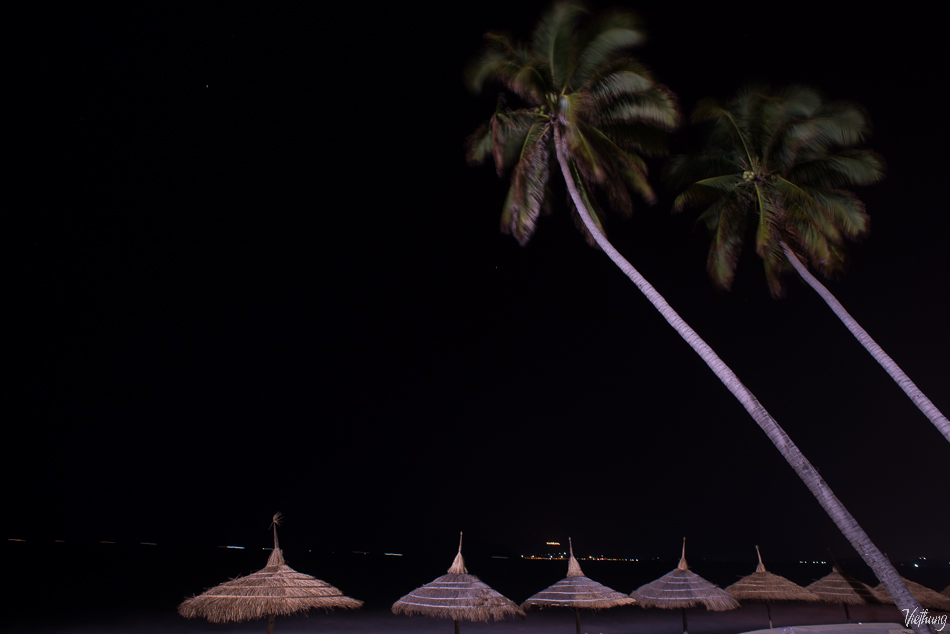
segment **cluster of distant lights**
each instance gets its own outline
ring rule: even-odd
[[[520,555],[523,560],[568,560],[568,553],[561,552],[544,555]],[[639,562],[639,558],[619,558],[587,556],[575,558],[582,561],[620,561]],[[799,564],[827,564],[825,560],[800,560]],[[247,547],[234,545],[225,545],[217,548],[243,550]],[[7,538],[8,542],[26,542],[26,539],[14,538]],[[384,552],[383,556],[405,556],[401,553]],[[138,542],[139,545],[152,546],[159,545],[153,542]],[[118,542],[107,540],[99,540],[99,544],[115,544]],[[492,555],[491,558],[498,559],[508,559],[508,556]],[[368,551],[354,551],[353,554],[370,555]],[[546,542],[546,545],[561,546],[559,542]],[[54,539],[53,543],[66,543],[66,540]],[[274,550],[269,547],[263,547],[263,551]],[[926,557],[921,556],[917,559],[926,561]],[[914,563],[913,567],[919,567],[918,563]],[[656,556],[654,560],[660,560]]]
[[[564,560],[568,559],[568,553],[555,553],[557,554],[537,555],[521,555],[521,559],[532,560]],[[638,559],[618,558],[613,558],[601,556],[600,557],[592,556],[583,557],[575,557],[575,558],[582,561],[639,561]]]

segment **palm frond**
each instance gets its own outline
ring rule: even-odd
[[[695,226],[704,225],[711,236],[714,235],[717,230],[723,208],[729,201],[727,197],[717,197],[698,217],[694,224]]]
[[[813,148],[851,147],[865,140],[870,135],[870,127],[866,116],[860,108],[844,102],[835,102],[818,109],[810,118],[795,121],[790,125],[786,133],[787,139],[785,143],[794,148],[806,146]]]
[[[593,127],[580,123],[579,128],[586,147],[590,152],[590,159],[594,164],[593,169],[585,164],[587,157],[582,158],[575,155],[578,168],[588,184],[596,183],[599,189],[607,194],[608,204],[615,210],[627,216],[632,213],[632,202],[627,186],[627,172],[632,168],[624,153]]]
[[[784,217],[784,210],[776,204],[763,188],[757,185],[751,195],[755,201],[754,206],[758,213],[756,232],[756,248],[759,255],[765,258],[765,251],[771,246],[779,243],[782,236],[782,221]]]
[[[708,178],[693,183],[674,199],[672,211],[678,213],[688,206],[701,206],[706,205],[718,199],[732,195],[742,197],[735,189],[744,183],[741,176],[733,175],[722,176]]]
[[[466,157],[469,164],[481,164],[490,157],[494,158],[497,174],[501,175],[520,154],[529,129],[540,118],[536,112],[527,110],[505,110],[499,109],[488,122],[481,125],[466,141]]]
[[[593,100],[593,105],[607,104],[614,100],[626,95],[635,95],[648,91],[656,85],[651,75],[644,70],[637,69],[631,64],[624,63],[622,67],[594,77],[586,86],[586,90],[591,96]]]
[[[790,86],[774,92],[767,86],[745,86],[726,104],[704,99],[691,114],[693,122],[710,124],[705,154],[673,158],[664,170],[664,179],[682,191],[673,202],[674,213],[692,205],[707,207],[696,222],[704,222],[714,237],[708,267],[720,285],[729,281],[733,240],[747,237],[745,227],[734,237],[726,234],[740,225],[724,221],[726,211],[740,211],[750,226],[754,222],[756,251],[763,260],[771,294],[782,295],[782,277],[792,269],[780,245],[785,242],[807,255],[802,257],[827,274],[844,268],[844,244],[867,233],[869,222],[863,203],[845,187],[874,183],[884,178],[884,160],[869,150],[853,148],[871,132],[866,113],[858,106],[845,102],[826,102],[818,91],[806,86]]]
[[[786,207],[783,228],[787,233],[790,227],[800,234],[798,229],[802,227],[808,227],[809,231],[814,230],[816,235],[821,236],[822,243],[831,244],[841,244],[843,240],[842,233],[836,225],[832,216],[818,204],[809,204],[801,205],[797,203],[791,203]],[[800,246],[807,250],[814,246],[809,241],[805,240],[799,235]]]
[[[834,228],[842,233],[849,239],[854,240],[867,234],[869,230],[870,220],[863,203],[855,194],[846,190],[836,189],[810,189],[811,197],[822,214],[831,224]],[[810,213],[811,218],[818,215],[815,213]]]
[[[561,0],[547,10],[533,32],[528,48],[504,34],[488,34],[481,52],[466,69],[466,82],[472,90],[481,90],[488,81],[497,81],[529,104],[524,110],[497,109],[495,115],[472,134],[467,143],[467,159],[473,163],[485,162],[491,155],[499,173],[513,164],[512,183],[502,213],[503,230],[525,243],[533,232],[538,215],[550,207],[548,163],[552,157],[551,137],[557,129],[569,157],[571,173],[597,226],[603,227],[604,215],[593,193],[621,213],[631,213],[633,191],[652,204],[657,199],[647,179],[647,165],[641,155],[658,155],[666,153],[666,132],[679,125],[680,115],[675,95],[666,87],[656,83],[648,70],[633,58],[624,56],[627,50],[645,40],[640,19],[630,11],[618,10],[581,23],[586,11],[579,3]],[[595,243],[584,229],[588,242]]]
[[[631,122],[622,124],[605,124],[597,126],[598,130],[610,139],[617,146],[634,155],[642,154],[648,156],[662,156],[668,153],[669,134],[663,130],[642,122]]]
[[[772,95],[770,90],[765,87],[759,87],[747,95],[743,103],[744,111],[740,122],[743,135],[754,157],[759,159],[760,165],[771,165],[770,156],[770,143],[784,122],[784,104],[780,99]]]
[[[600,130],[583,122],[581,127],[591,147],[595,150],[606,177],[598,183],[608,195],[611,206],[627,215],[633,210],[627,189],[629,187],[636,191],[651,205],[656,202],[656,196],[646,179],[647,167],[644,161],[638,156],[621,148]]]
[[[852,240],[864,235],[868,231],[869,219],[863,204],[854,194],[846,190],[797,185],[783,178],[777,178],[776,187],[785,202],[786,209],[808,219],[813,224],[828,233],[829,239],[836,243],[840,243],[842,233]]]
[[[562,0],[553,4],[542,17],[532,35],[532,52],[536,57],[545,61],[555,89],[560,91],[565,85],[571,64],[572,48],[572,36],[581,15],[587,12],[581,4]]]
[[[535,112],[523,111],[503,111],[495,114],[492,121],[492,153],[499,176],[520,156],[530,130],[541,121]]]
[[[715,99],[709,98],[703,98],[698,103],[691,114],[690,118],[690,122],[694,124],[703,123],[709,121],[717,121],[722,118],[733,119],[732,113]]]
[[[493,151],[492,125],[492,120],[490,119],[481,124],[466,140],[466,159],[469,165],[480,165],[491,156]]]
[[[485,41],[480,52],[466,64],[463,74],[466,85],[472,93],[480,93],[486,82],[511,74],[526,63],[527,57],[522,47],[513,42],[507,33],[488,32],[484,36]]]
[[[585,134],[589,127],[585,127],[579,117],[579,108],[568,106],[562,109],[562,115],[565,119],[564,137],[569,155],[585,179],[599,184],[603,182],[606,177],[605,165],[598,155],[597,151]],[[581,95],[569,95],[562,98],[562,102],[575,103],[580,100]]]
[[[486,82],[497,81],[532,105],[541,105],[548,90],[549,81],[545,74],[547,70],[540,59],[532,57],[523,46],[511,40],[510,35],[503,33],[487,33],[482,51],[467,65],[464,73],[466,86],[473,92],[481,92]]]
[[[835,154],[818,154],[801,159],[794,164],[788,172],[788,178],[796,182],[832,187],[841,187],[872,184],[883,180],[886,169],[882,158],[870,150],[844,150]]]
[[[797,216],[792,225],[798,248],[802,253],[799,258],[809,263],[823,275],[827,277],[832,277],[845,270],[847,263],[846,255],[840,244],[832,240],[822,227]]]
[[[781,243],[788,233],[788,211],[784,208],[782,199],[776,190],[756,184],[755,199],[759,214],[756,229],[756,252],[763,260],[766,279],[771,295],[776,298],[784,296],[783,277],[790,271],[790,266],[781,247]]]
[[[777,176],[774,180],[776,189],[786,203],[786,207],[791,204],[807,206],[816,204],[811,195],[809,188],[804,187],[789,179]]]
[[[713,99],[701,99],[691,115],[691,123],[696,124],[710,122],[714,125],[710,131],[707,146],[721,151],[728,150],[741,152],[743,167],[747,168],[751,167],[755,153],[755,148],[751,146],[743,127],[744,118],[741,113],[734,113]]]
[[[578,44],[580,51],[578,61],[565,87],[575,90],[585,87],[593,76],[597,74],[601,68],[634,47],[642,45],[647,38],[640,18],[632,11],[619,9],[598,16],[591,20],[587,28],[583,30],[578,39]]]
[[[591,114],[592,123],[601,124],[643,122],[667,131],[671,131],[678,127],[680,120],[679,112],[675,96],[669,89],[661,85],[655,85],[649,90],[641,93],[621,95],[595,112]]]
[[[728,291],[732,285],[738,260],[741,253],[745,227],[747,223],[745,214],[741,204],[733,198],[732,200],[723,199],[722,203],[715,206],[715,213],[711,213],[707,210],[705,221],[713,237],[707,261],[707,270],[714,283],[719,287]]]
[[[810,118],[823,104],[823,96],[818,90],[810,86],[799,84],[791,84],[776,91],[775,95],[782,103],[785,116],[792,119]]]
[[[705,178],[741,173],[742,166],[737,163],[737,157],[726,154],[703,154],[682,155],[673,157],[665,164],[662,177],[663,181],[671,187],[678,189]]]
[[[512,175],[512,182],[502,215],[501,230],[515,237],[522,245],[526,244],[535,230],[537,219],[542,211],[546,194],[548,189],[551,141],[553,131],[552,124],[546,120],[533,124],[525,139],[521,154]]]

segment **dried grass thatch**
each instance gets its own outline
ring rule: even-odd
[[[950,597],[950,585],[949,585],[940,593],[948,597]]]
[[[822,600],[819,596],[787,579],[769,572],[765,568],[757,545],[756,547],[759,562],[755,572],[724,589],[736,599],[742,601],[764,601],[768,602],[785,601],[805,601],[814,602]]]
[[[739,608],[738,602],[728,593],[689,570],[685,558],[685,537],[684,539],[683,552],[677,568],[656,580],[642,586],[629,595],[642,607],[648,608],[652,607],[668,609],[687,608],[703,606],[712,611],[725,611]]]
[[[950,597],[920,584],[901,577],[908,590],[917,600],[923,608],[946,611],[950,611]],[[882,583],[873,588],[873,592],[881,603],[891,604],[895,603],[883,584]]]
[[[178,608],[178,613],[187,618],[202,617],[216,623],[247,620],[269,616],[268,633],[272,632],[275,616],[288,615],[314,608],[358,608],[362,606],[362,602],[343,595],[340,590],[323,581],[296,571],[286,565],[277,541],[276,528],[281,516],[277,514],[272,525],[274,529],[274,549],[268,559],[266,567],[254,573],[223,583],[181,603]]]
[[[555,584],[527,599],[520,607],[525,610],[540,609],[551,607],[566,607],[574,609],[577,634],[580,634],[580,625],[579,610],[584,609],[592,609],[596,610],[635,604],[636,600],[622,593],[615,591],[584,576],[578,562],[573,554],[571,541],[569,537],[569,560],[567,577]]]
[[[837,563],[833,563],[833,572],[807,586],[808,590],[818,595],[821,600],[825,602],[842,604],[849,623],[852,623],[848,605],[856,605],[881,603],[871,587],[843,572]]]
[[[781,576],[768,572],[764,566],[758,546],[756,546],[758,557],[758,565],[755,572],[741,579],[724,590],[739,601],[765,601],[770,629],[772,628],[772,621],[770,607],[770,602],[783,601],[806,601],[813,602],[821,600],[819,596]]]
[[[454,620],[458,633],[461,620],[486,622],[491,619],[500,620],[508,616],[524,616],[524,611],[513,602],[494,590],[466,570],[461,552],[461,534],[459,550],[448,573],[402,597],[392,605],[393,614],[420,615]]]
[[[807,586],[806,589],[818,595],[821,601],[849,605],[874,604],[880,602],[872,589],[866,584],[848,575],[842,571],[836,562],[831,573]]]
[[[740,607],[738,602],[728,593],[689,570],[685,558],[685,538],[680,562],[677,568],[658,579],[642,586],[629,595],[645,608],[681,609],[683,622],[683,633],[687,634],[687,608],[703,606],[712,611],[726,611]]]

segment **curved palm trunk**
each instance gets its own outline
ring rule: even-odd
[[[669,323],[694,350],[741,403],[799,476],[841,531],[887,589],[901,611],[913,614],[922,612],[919,604],[909,592],[893,566],[873,543],[785,432],[732,371],[646,280],[611,244],[596,227],[583,203],[572,177],[559,126],[555,125],[555,147],[558,161],[571,196],[585,225],[597,243],[608,256],[640,290]],[[933,628],[928,624],[912,624],[918,634],[934,634]]]
[[[817,292],[848,329],[900,387],[950,443],[950,422],[917,387],[899,367],[849,314],[826,287],[812,275],[783,240],[781,245],[786,256],[800,276]]]

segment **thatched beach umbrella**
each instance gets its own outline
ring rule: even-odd
[[[766,604],[770,630],[773,626],[770,610],[770,603],[776,601],[820,601],[820,597],[785,578],[769,572],[765,569],[758,546],[756,546],[759,562],[755,572],[741,579],[724,590],[739,601],[764,601]]]
[[[950,611],[950,597],[920,584],[901,577],[908,590],[917,600],[921,607],[931,609],[946,611]],[[891,604],[895,603],[882,583],[873,588],[873,592],[881,603]]]
[[[393,614],[418,615],[454,619],[455,633],[459,634],[461,620],[486,622],[490,619],[500,620],[508,616],[524,616],[524,612],[513,602],[500,594],[481,581],[474,575],[468,574],[461,552],[462,543],[460,534],[459,550],[448,573],[404,596],[392,605]]]
[[[578,562],[573,554],[571,541],[569,537],[569,560],[567,577],[557,583],[527,599],[520,607],[526,610],[553,607],[567,607],[575,611],[576,633],[580,634],[580,619],[579,614],[581,609],[601,609],[636,603],[635,599],[600,584],[584,576]]]
[[[852,623],[848,605],[857,605],[872,604],[880,602],[870,587],[843,572],[838,564],[834,562],[832,572],[820,579],[807,586],[806,589],[818,595],[822,601],[830,603],[839,603],[843,605],[849,623]]]
[[[276,527],[280,522],[280,513],[273,517],[274,549],[268,559],[266,567],[252,574],[223,583],[181,603],[178,608],[179,614],[188,618],[202,617],[216,623],[248,620],[269,616],[267,634],[273,634],[275,617],[279,615],[287,615],[315,608],[359,608],[363,602],[345,596],[336,588],[325,582],[294,570],[285,564],[277,539]]]
[[[685,558],[685,537],[684,539],[682,556],[677,568],[658,579],[642,586],[630,594],[642,608],[654,607],[668,609],[681,609],[683,621],[683,634],[688,634],[686,608],[703,606],[712,611],[725,611],[738,608],[739,604],[731,595],[689,570]]]
[[[950,597],[950,585],[949,585],[940,593],[948,597]]]

